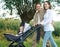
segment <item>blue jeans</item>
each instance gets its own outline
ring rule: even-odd
[[[58,47],[55,42],[52,36],[52,32],[50,31],[46,31],[45,34],[42,47],[46,47],[47,40],[51,40],[50,41],[53,47]]]

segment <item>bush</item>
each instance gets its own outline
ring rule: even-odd
[[[60,36],[60,22],[55,22],[54,27],[55,27],[55,31],[52,33],[56,36]]]
[[[0,19],[0,29],[7,29],[18,30],[20,24],[20,20],[8,19]]]
[[[5,29],[18,30],[19,29],[20,21],[20,20],[8,19],[0,19],[0,29],[5,30]],[[56,22],[54,23],[55,31],[53,33],[54,35],[59,36],[60,36],[60,22]],[[30,24],[32,24],[31,21]],[[0,32],[1,32],[1,31],[0,30]]]

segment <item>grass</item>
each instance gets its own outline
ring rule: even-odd
[[[5,39],[1,40],[0,41],[0,47],[9,47],[7,46],[11,43]],[[28,38],[24,43],[25,46],[27,47],[31,47],[32,46],[32,42],[31,38]],[[58,38],[56,38],[54,39],[58,46],[59,47],[60,47],[60,37]],[[42,47],[42,38],[40,42],[37,46],[38,47]]]
[[[5,36],[4,38],[4,33],[16,34],[17,32],[17,31],[9,29],[1,30],[0,28],[0,47],[8,47],[8,46],[10,42],[6,40]]]
[[[0,19],[0,29],[9,29],[14,30],[18,30],[20,24],[20,20],[8,19]]]
[[[8,33],[12,34],[16,34],[17,32],[18,31],[7,29],[5,30],[0,30],[1,31],[0,36],[0,47],[8,47],[10,43],[11,42],[7,41],[3,34],[7,32]],[[31,47],[32,45],[32,37],[29,37],[29,39],[28,37],[24,43],[25,46],[27,47]],[[58,46],[59,47],[60,47],[60,37],[54,36],[54,39]],[[41,39],[39,44],[37,44],[37,47],[42,47],[42,39]]]
[[[2,20],[4,19],[0,19],[0,47],[9,47],[7,46],[11,43],[10,42],[6,40],[3,34],[5,33],[16,34],[20,24],[20,21],[18,20],[8,19]],[[54,39],[58,46],[59,47],[60,47],[60,22],[55,22],[54,26],[55,28],[55,32],[53,33]],[[27,47],[31,47],[32,43],[32,40],[30,36],[28,39],[27,37],[27,39],[24,43],[25,46]],[[39,44],[37,44],[37,47],[42,47],[42,38]],[[29,23],[32,24],[32,23],[33,22]],[[56,36],[55,37],[55,35],[56,35]]]

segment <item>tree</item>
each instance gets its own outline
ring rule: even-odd
[[[12,13],[13,6],[16,6],[17,12],[18,10],[18,15],[20,15],[22,21],[23,20],[27,22],[31,22],[29,21],[33,18],[35,11],[35,7],[34,7],[36,2],[40,2],[40,0],[3,0],[7,3],[5,4],[7,7],[8,8],[11,10],[11,15]]]

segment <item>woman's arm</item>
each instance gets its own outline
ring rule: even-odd
[[[44,20],[40,23],[43,25],[47,25],[48,23],[52,23],[53,18],[53,14],[55,14],[50,11],[48,11],[44,16]]]

